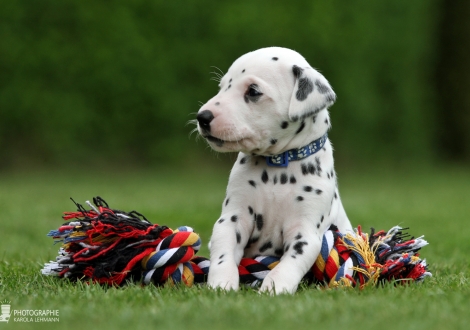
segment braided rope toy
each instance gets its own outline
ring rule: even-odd
[[[76,202],[77,212],[65,212],[63,218],[66,222],[56,230],[51,230],[48,235],[58,242],[62,242],[56,260],[45,264],[41,274],[76,280],[90,280],[102,284],[121,286],[128,281],[140,281],[145,285],[173,285],[180,283],[189,286],[206,281],[210,266],[209,258],[195,256],[201,245],[200,237],[189,227],[180,227],[175,230],[149,222],[143,215],[135,211],[127,212],[109,208],[108,204],[98,196],[93,199],[95,206],[86,201],[92,209],[88,210]],[[431,275],[425,260],[420,259],[417,252],[428,243],[421,237],[407,239],[410,236],[402,231],[408,228],[394,227],[387,232],[381,231],[375,233],[372,228],[370,236],[362,232],[360,225],[355,234],[342,235],[333,225],[324,235],[320,254],[304,278],[306,284],[320,284],[327,287],[350,286],[357,286],[361,288],[386,281],[398,281],[409,282],[420,281]],[[266,276],[279,262],[280,258],[271,256],[260,256],[253,259],[243,258],[238,268],[241,283],[253,287],[258,286]]]

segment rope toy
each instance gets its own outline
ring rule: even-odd
[[[63,218],[66,222],[56,230],[51,230],[48,235],[58,242],[62,242],[56,260],[45,264],[41,274],[76,280],[90,280],[102,284],[120,286],[129,281],[140,281],[144,286],[152,283],[156,286],[182,284],[189,286],[206,281],[210,266],[209,258],[195,256],[201,245],[201,240],[191,227],[180,227],[175,230],[149,222],[143,215],[135,211],[127,212],[109,208],[108,204],[100,197],[94,197],[93,201],[94,205],[87,201],[91,209],[87,210],[80,204],[74,202],[77,207],[77,212],[65,212]],[[420,259],[417,252],[428,243],[422,237],[412,238],[403,231],[409,228],[393,227],[387,232],[383,231],[375,232],[372,227],[370,235],[363,233],[360,226],[356,230],[355,234],[341,234],[333,225],[324,235],[320,254],[314,264],[304,278],[306,284],[319,284],[328,287],[349,286],[362,288],[387,281],[402,282],[418,282],[431,275],[428,269],[425,259]],[[266,276],[279,262],[281,258],[270,256],[260,256],[254,259],[243,258],[238,268],[241,283],[253,287],[258,286]]]

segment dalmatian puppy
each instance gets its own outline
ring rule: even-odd
[[[280,256],[280,262],[263,281],[260,290],[275,293],[294,293],[303,277],[314,263],[320,251],[323,234],[334,223],[342,233],[353,230],[343,208],[338,191],[333,159],[333,148],[326,134],[331,126],[327,108],[334,103],[336,96],[327,80],[298,53],[287,48],[272,47],[261,49],[245,54],[235,61],[220,81],[218,94],[201,107],[197,115],[197,130],[217,152],[240,152],[231,172],[221,215],[214,225],[210,245],[210,270],[207,283],[210,287],[236,291],[239,287],[238,265],[243,257],[253,258],[260,255]]]

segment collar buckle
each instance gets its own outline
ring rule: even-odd
[[[266,162],[268,166],[279,167],[287,167],[289,162],[289,160],[288,151],[285,152],[274,156],[268,157],[266,157]]]

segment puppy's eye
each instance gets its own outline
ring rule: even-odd
[[[251,84],[249,87],[247,92],[248,96],[253,97],[261,96],[263,93],[260,92],[259,89],[258,85],[254,84]]]
[[[263,94],[259,89],[258,85],[254,84],[251,84],[248,88],[245,94],[245,100],[248,104],[248,101],[256,102]]]

